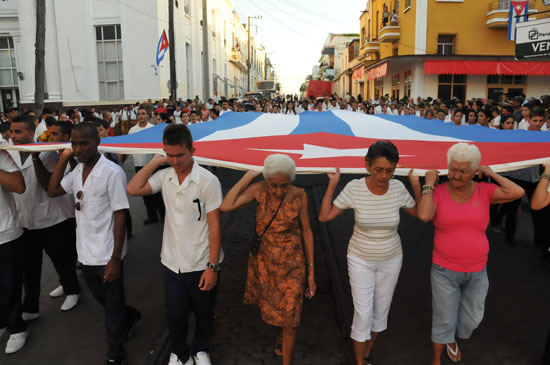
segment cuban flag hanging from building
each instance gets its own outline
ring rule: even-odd
[[[510,3],[510,7],[508,25],[508,40],[515,41],[516,31],[516,23],[528,21],[528,0],[515,0],[517,1],[512,0]]]
[[[163,30],[157,46],[156,59],[155,74],[157,74],[158,70],[158,68],[164,57],[167,51],[168,51],[169,45],[165,30]]]
[[[298,173],[318,173],[333,171],[336,166],[344,173],[365,173],[364,158],[370,145],[380,139],[391,140],[399,149],[400,159],[396,175],[407,175],[412,167],[420,175],[431,169],[439,169],[442,175],[447,173],[447,150],[454,144],[460,142],[474,143],[480,148],[482,155],[481,164],[492,166],[496,172],[508,171],[550,162],[550,132],[515,130],[498,130],[476,125],[457,126],[437,120],[428,120],[414,116],[370,115],[345,111],[329,111],[325,112],[306,112],[299,115],[272,114],[251,112],[243,113],[228,112],[214,121],[189,125],[194,139],[195,159],[202,164],[238,169],[261,169],[267,156],[274,153],[284,153],[295,160]],[[99,150],[106,152],[128,154],[163,153],[162,137],[164,128],[168,125],[164,123],[131,135],[103,138]],[[69,147],[69,144],[38,143],[30,145],[0,147],[28,151],[56,150]]]

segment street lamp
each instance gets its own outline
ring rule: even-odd
[[[251,34],[250,36],[251,19],[262,19],[262,15],[258,15],[256,16],[248,16],[248,58],[247,62],[248,70],[248,82],[247,91],[250,92],[250,79],[251,59],[251,51],[250,42]]]

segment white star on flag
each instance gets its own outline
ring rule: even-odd
[[[346,157],[364,157],[368,150],[368,148],[346,149],[339,149],[308,144],[304,144],[303,149],[299,150],[281,149],[272,149],[250,148],[253,150],[265,151],[274,152],[294,154],[301,154],[300,159],[314,159],[323,158]],[[408,157],[412,155],[399,155],[402,157]]]

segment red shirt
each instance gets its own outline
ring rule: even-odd
[[[436,185],[432,200],[438,205],[433,220],[435,228],[432,262],[452,271],[463,272],[478,272],[484,269],[488,259],[489,243],[485,233],[489,223],[491,199],[498,185],[482,182],[476,184],[475,191],[469,201],[461,204],[454,202],[445,184]]]

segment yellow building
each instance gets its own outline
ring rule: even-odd
[[[550,93],[550,62],[546,59],[534,59],[528,64],[514,60],[515,42],[508,40],[508,20],[511,0],[369,0],[360,18],[360,54],[350,65],[352,73],[352,92],[356,97],[359,93],[365,98],[377,98],[382,95],[388,95],[400,99],[404,97],[432,97],[447,100],[457,96],[460,100],[475,98],[501,100],[504,93],[512,95],[523,94],[536,97]],[[537,13],[550,10],[550,6],[545,6],[542,0],[528,0],[529,20],[548,18],[550,13]]]

